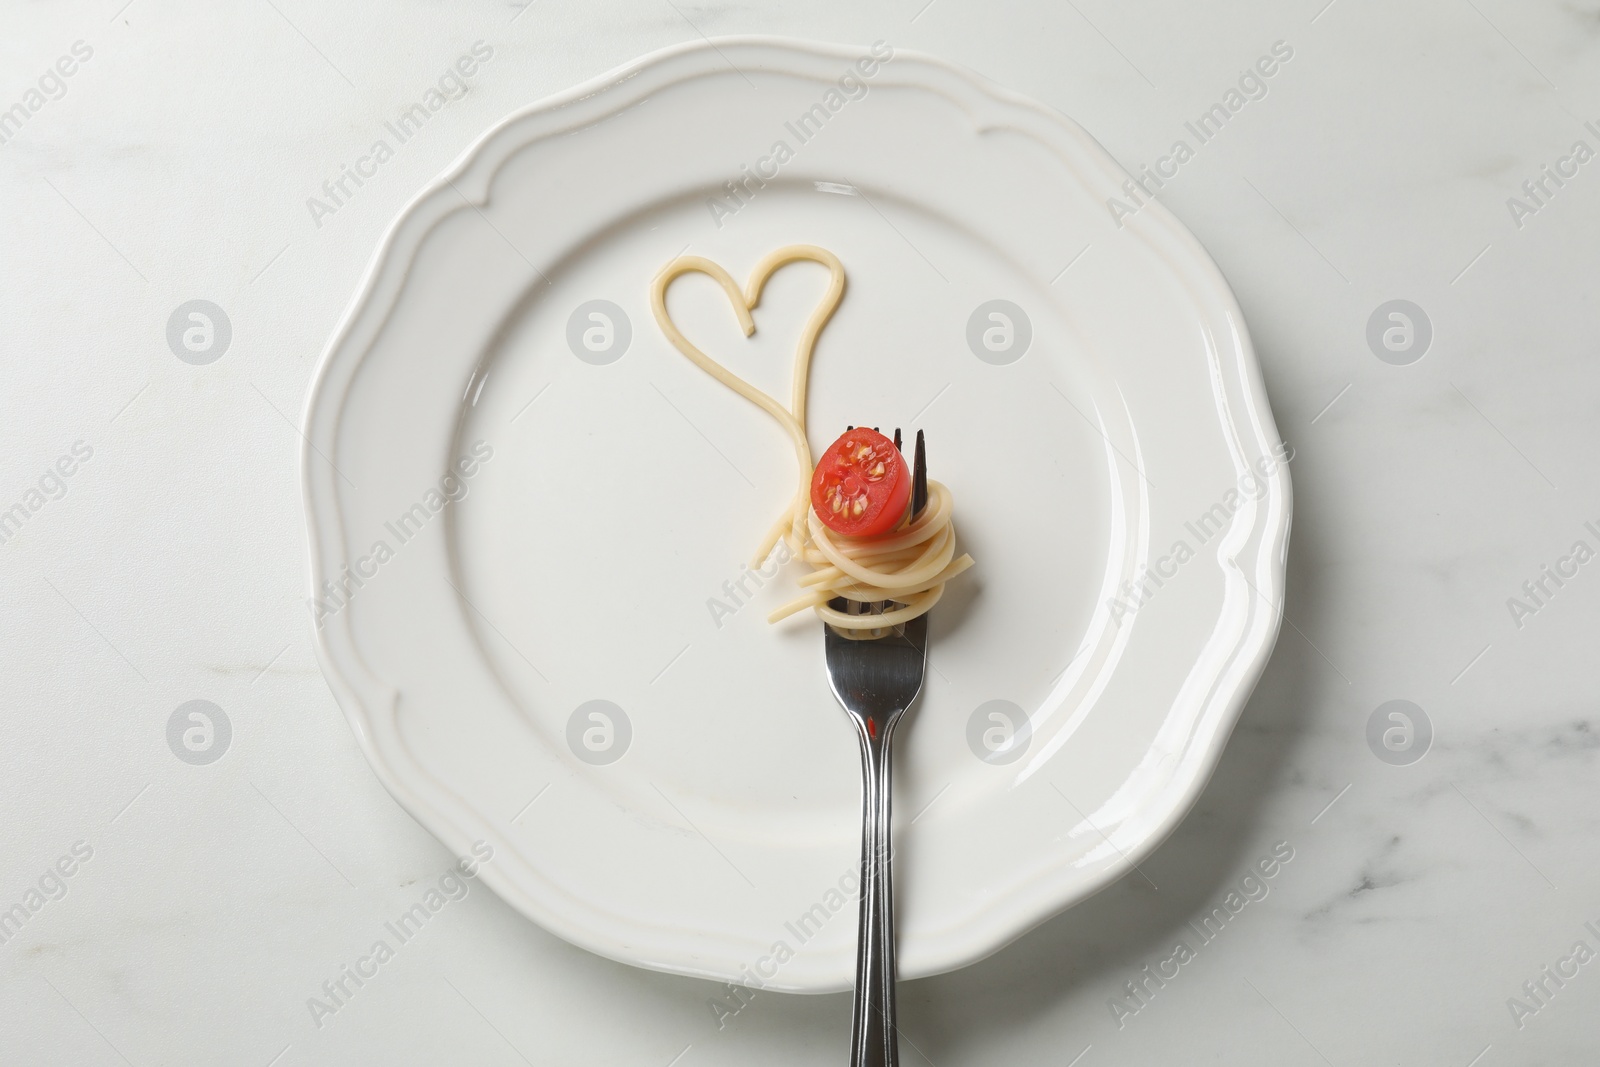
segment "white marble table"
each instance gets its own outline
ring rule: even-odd
[[[621,967],[565,945],[475,887],[357,986],[340,972],[453,861],[370,774],[312,659],[295,429],[312,367],[385,226],[412,195],[503,113],[657,47],[707,34],[762,32],[918,49],[960,62],[1075,116],[1132,170],[1165,169],[1160,196],[1208,245],[1242,300],[1292,461],[1297,502],[1287,625],[1212,784],[1178,833],[1135,874],[978,966],[903,989],[907,1064],[1578,1064],[1600,1057],[1600,846],[1596,845],[1595,609],[1600,600],[1600,481],[1594,474],[1600,297],[1600,12],[1591,4],[1501,0],[999,3],[725,5],[655,0],[568,4],[107,0],[12,9],[0,42],[0,346],[1,512],[16,503],[1,549],[0,910],[22,906],[0,950],[0,1062],[23,1064],[839,1064],[848,1000],[763,994],[718,1027],[719,986]],[[325,189],[478,41],[492,50],[459,95],[336,199]],[[213,362],[177,359],[166,335],[174,310],[196,298],[221,307],[232,335]],[[197,698],[222,708],[232,732],[189,739],[213,764],[180,761],[167,735],[175,708]],[[1419,361],[1421,332],[1367,339],[1373,312],[1397,298],[1423,309],[1432,340]],[[1420,715],[1369,745],[1368,719],[1388,700],[1410,700],[1432,727],[1425,759]],[[1235,100],[1225,126],[1203,142],[1184,124]],[[337,1012],[314,1014],[307,1001],[343,980]],[[1278,45],[1271,78],[1239,79]],[[1244,880],[1277,850],[1271,879]]]

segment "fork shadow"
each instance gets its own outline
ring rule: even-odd
[[[957,1064],[986,1062],[1011,1034],[1057,1012],[1068,1002],[1102,1005],[1145,965],[1168,956],[1177,938],[1196,943],[1188,923],[1209,912],[1248,866],[1260,858],[1265,824],[1279,822],[1268,814],[1266,801],[1301,738],[1301,711],[1309,701],[1320,661],[1287,624],[1255,690],[1242,713],[1213,777],[1184,821],[1139,867],[1160,889],[1133,871],[1095,896],[1050,919],[983,961],[951,973],[901,984],[899,1001],[902,1057],[907,1063]],[[849,997],[842,994],[828,997],[780,997],[767,1004],[752,1023],[767,1041],[814,1036],[821,1019],[849,1013]],[[1290,603],[1304,603],[1305,573],[1294,564],[1307,544],[1302,538],[1290,551]],[[1095,1028],[1065,1052],[1067,1058],[1106,1030]]]
[[[1207,914],[1264,847],[1265,802],[1279,769],[1286,766],[1297,741],[1298,712],[1305,704],[1309,672],[1316,669],[1300,651],[1282,646],[1298,639],[1287,627],[1239,721],[1211,780],[1185,820],[1139,867],[1090,899],[1046,921],[994,955],[962,970],[901,985],[901,1027],[934,1064],[982,1062],[983,1052],[1003,1045],[1005,1033],[1026,1027],[1068,1001],[1083,1000],[1097,1005],[1122,992],[1122,985],[1144,967],[1169,955],[1176,940],[1197,943],[1189,922]],[[1096,1038],[1091,1031],[1067,1055]],[[1108,1026],[1114,1017],[1103,1007]]]

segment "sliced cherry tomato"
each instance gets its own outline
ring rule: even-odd
[[[903,518],[912,492],[912,476],[904,457],[889,438],[869,428],[859,427],[847,431],[826,450],[816,465],[811,486],[811,505],[820,519],[830,530],[851,537],[869,537],[893,530]]]

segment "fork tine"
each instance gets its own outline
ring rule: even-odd
[[[917,432],[913,470],[913,519],[926,507],[928,495],[926,458],[924,433],[920,428]]]
[[[843,597],[833,597],[828,602],[828,606],[833,609],[842,612],[855,613],[853,602]],[[847,427],[847,432],[854,430],[856,425],[850,423]]]
[[[896,449],[903,452],[902,443],[902,438],[901,429],[896,427],[893,438]]]

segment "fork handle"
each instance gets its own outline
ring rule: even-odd
[[[856,978],[851,1045],[851,1067],[897,1067],[895,931],[893,913],[891,834],[891,737],[896,716],[874,735],[860,728],[863,775],[863,829]]]

